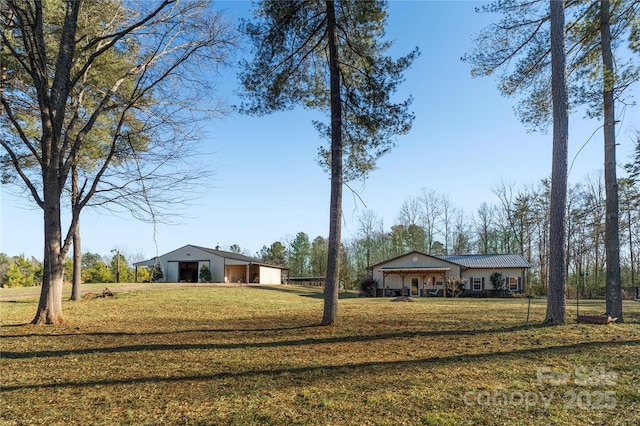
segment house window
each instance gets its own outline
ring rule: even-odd
[[[509,291],[514,291],[514,292],[519,290],[519,286],[518,279],[517,277],[510,277],[506,280],[508,280],[508,287]]]
[[[442,278],[436,278],[435,283],[436,286],[441,286],[441,288],[444,284],[444,279]]]
[[[480,278],[475,278],[474,276],[472,285],[473,291],[481,291],[482,289],[482,279]]]

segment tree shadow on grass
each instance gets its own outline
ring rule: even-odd
[[[283,292],[289,294],[318,299],[324,299],[324,292],[322,287],[316,286],[286,285],[250,285],[251,289],[267,290]],[[344,299],[359,298],[357,292],[349,290],[339,290],[339,299]]]
[[[137,337],[167,335],[175,335],[197,333],[249,333],[272,332],[312,328],[318,325],[310,325],[289,327],[246,329],[211,329],[207,328],[201,329],[193,329],[157,332],[101,332],[71,333],[43,334],[36,333],[7,335],[1,335],[0,339],[10,338],[31,337],[71,337],[92,336],[127,337],[125,336]],[[32,324],[21,324],[17,325],[10,325],[7,327],[18,326],[29,326]]]
[[[149,351],[216,350],[255,349],[306,346],[346,343],[353,343],[374,342],[386,340],[411,339],[418,337],[443,337],[503,333],[520,331],[544,326],[517,325],[519,326],[471,330],[442,330],[420,331],[404,331],[376,334],[338,336],[314,338],[306,338],[291,340],[274,340],[258,342],[220,343],[204,343],[148,344],[125,345],[110,347],[102,347],[21,352],[15,351],[2,351],[2,357],[8,359],[25,359],[63,357],[73,355],[102,354],[125,353]],[[122,333],[87,333],[85,335],[119,335]],[[141,337],[145,334],[126,333],[125,336]],[[201,330],[205,333],[212,332],[218,332],[222,330]],[[224,332],[237,332],[237,330],[224,330]],[[310,328],[310,326],[301,326],[297,328]],[[252,333],[260,330],[250,329]],[[77,336],[72,333],[68,336]]]
[[[310,366],[285,368],[250,370],[237,372],[224,372],[206,375],[177,376],[167,377],[149,377],[114,379],[87,381],[73,381],[37,384],[3,386],[3,392],[8,392],[24,390],[40,390],[52,388],[58,389],[68,387],[79,388],[99,386],[129,385],[153,383],[166,383],[214,381],[229,379],[257,378],[261,376],[290,376],[288,380],[297,380],[299,375],[330,376],[334,380],[338,380],[342,377],[357,374],[363,374],[370,370],[409,369],[427,366],[437,367],[447,364],[457,364],[466,365],[471,362],[516,357],[521,358],[544,359],[544,356],[558,356],[576,351],[593,350],[618,346],[640,346],[640,340],[625,340],[623,341],[603,341],[585,342],[541,348],[530,348],[474,354],[464,354],[395,361],[377,361],[332,365]]]
[[[341,292],[337,295],[340,300],[347,299],[353,299],[358,298],[358,295],[354,293],[350,292]],[[323,300],[324,298],[324,294],[320,293],[317,293],[313,294],[300,294],[300,296],[305,297]]]
[[[317,327],[317,324],[296,325],[272,327],[254,328],[199,328],[178,330],[164,331],[134,332],[118,331],[111,332],[107,331],[87,332],[44,333],[9,334],[1,333],[0,339],[28,337],[70,337],[93,336],[128,337],[126,336],[137,337],[164,335],[175,335],[195,333],[261,333],[285,331],[300,330]],[[11,324],[0,326],[0,330],[6,328],[33,327],[38,328],[42,326],[35,326],[30,323],[23,323],[19,324]]]
[[[322,288],[315,286],[302,286],[298,285],[276,284],[271,285],[259,284],[248,284],[247,286],[253,289],[262,290],[277,291],[292,294],[297,294],[301,292],[301,291],[308,292],[322,293]],[[245,286],[244,284],[241,286]]]

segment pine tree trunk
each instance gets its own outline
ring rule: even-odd
[[[614,101],[614,79],[613,58],[611,45],[609,1],[601,1],[600,27],[604,85],[603,100],[604,122],[604,171],[606,200],[605,237],[606,269],[606,310],[608,315],[618,318],[618,322],[623,322],[621,280],[619,250],[619,238],[618,187],[616,171],[615,124]]]
[[[76,220],[72,230],[73,234],[73,266],[72,289],[70,300],[76,301],[81,299],[81,276],[82,266],[81,262],[82,258],[81,246],[80,225],[79,218]],[[72,168],[72,208],[75,212],[78,199],[78,177],[77,168],[74,164]]]
[[[60,324],[65,322],[62,313],[62,290],[64,274],[64,257],[61,244],[61,221],[57,175],[45,177],[45,199],[43,208],[44,214],[44,268],[42,288],[37,312],[31,324]]]
[[[80,226],[78,221],[75,226],[73,237],[73,266],[72,289],[70,300],[76,301],[81,299],[81,276],[82,268],[81,261],[82,257],[81,246]]]
[[[635,280],[635,270],[634,249],[634,245],[632,229],[631,220],[631,216],[632,208],[630,205],[627,210],[629,229],[629,249],[630,255],[631,277],[631,286],[635,286],[636,281]]]
[[[331,189],[328,252],[327,274],[325,286],[323,318],[320,325],[334,325],[337,318],[338,302],[340,256],[341,227],[342,203],[342,118],[340,88],[340,75],[339,75],[335,10],[333,1],[327,1],[327,25],[329,48],[330,84],[331,100]]]
[[[565,292],[566,271],[565,266],[566,203],[568,156],[568,96],[566,76],[566,58],[564,28],[564,1],[550,0],[551,26],[552,82],[553,114],[553,148],[550,210],[549,267],[549,284],[545,324],[553,325],[564,324],[566,307]]]

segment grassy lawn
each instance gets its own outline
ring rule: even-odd
[[[345,297],[340,301],[338,326],[317,327],[322,314],[322,298],[318,290],[298,287],[249,287],[243,286],[120,291],[117,298],[90,298],[63,304],[68,325],[55,327],[26,325],[36,312],[36,297],[0,302],[1,344],[1,372],[0,425],[67,424],[309,425],[530,425],[555,424],[640,425],[640,302],[625,302],[626,323],[606,326],[575,324],[575,305],[569,304],[569,326],[546,328],[537,326],[545,316],[545,300],[533,300],[528,324],[526,299],[422,299],[412,303]],[[605,301],[581,301],[581,313],[602,313]]]

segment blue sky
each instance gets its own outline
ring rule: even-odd
[[[364,208],[372,209],[388,229],[395,222],[404,200],[419,196],[424,187],[449,196],[454,206],[471,215],[482,202],[498,203],[492,189],[501,182],[513,182],[518,187],[532,184],[551,174],[551,134],[529,133],[512,112],[517,100],[500,96],[497,78],[471,78],[469,65],[460,61],[461,56],[472,49],[472,36],[499,17],[474,12],[483,3],[475,1],[390,1],[387,36],[396,41],[391,54],[397,58],[418,45],[422,53],[407,73],[398,97],[414,96],[412,109],[416,116],[412,131],[398,139],[396,148],[378,162],[378,168],[364,184],[357,182],[351,184],[367,207],[345,187],[343,213],[343,239],[357,234],[357,218]],[[211,153],[204,160],[215,171],[215,181],[207,196],[185,208],[187,216],[174,225],[158,225],[154,243],[153,226],[125,216],[116,217],[93,211],[84,212],[81,219],[83,250],[106,255],[116,248],[133,258],[149,258],[188,244],[226,248],[235,243],[253,256],[264,245],[293,238],[301,230],[312,238],[328,235],[329,198],[329,176],[317,164],[317,149],[322,143],[310,122],[319,115],[311,111],[295,109],[259,118],[233,114],[210,122],[203,137],[202,151]],[[23,254],[42,258],[42,215],[27,200],[17,198],[3,187],[1,191],[0,251],[13,255]],[[571,116],[569,164],[574,162],[568,179],[574,184],[603,169],[603,144],[599,120],[584,120],[581,114]],[[629,106],[619,114],[617,158],[620,164],[629,161],[632,148],[630,132],[633,126],[640,128],[640,107]],[[226,73],[220,87],[221,94],[229,104],[235,103],[234,91],[238,88],[234,73]],[[249,2],[217,2],[231,17],[246,16]],[[636,102],[640,90],[635,86]],[[576,156],[595,131],[594,136]]]

